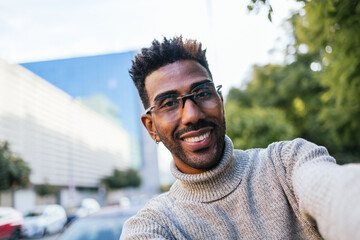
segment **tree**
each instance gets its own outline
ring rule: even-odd
[[[137,171],[133,169],[128,169],[124,171],[116,169],[114,169],[113,174],[110,176],[105,177],[101,180],[103,184],[107,187],[111,189],[119,189],[129,187],[136,187],[140,186],[141,182],[141,179],[139,175],[138,171]]]
[[[261,8],[265,6],[268,10],[268,17],[269,21],[272,21],[272,17],[273,11],[272,7],[268,0],[252,0],[248,3],[247,7],[249,11],[256,11],[256,12]]]
[[[297,61],[287,65],[276,65],[268,64],[264,66],[254,66],[252,78],[244,90],[235,88],[231,89],[227,98],[226,106],[228,135],[234,138],[241,138],[245,141],[254,143],[245,147],[265,147],[273,141],[286,140],[298,137],[316,139],[320,134],[322,130],[315,116],[319,110],[319,106],[320,99],[319,95],[323,90],[320,84],[315,81],[311,73],[308,69],[312,59],[308,56],[300,56]],[[242,127],[248,129],[239,131],[239,121],[243,122]],[[240,135],[246,132],[252,134],[246,137]],[[263,130],[264,126],[266,126],[266,131]]]
[[[267,109],[275,109],[284,113],[286,122],[292,125],[298,137],[303,137],[320,145],[325,145],[337,159],[339,163],[360,162],[360,57],[360,0],[343,1],[333,0],[316,1],[298,0],[304,4],[303,9],[288,19],[293,31],[293,43],[288,46],[285,59],[293,59],[280,65],[254,66],[253,75],[245,89],[232,89],[229,93],[226,104],[229,112],[227,121],[229,127],[237,122],[239,117],[230,112],[235,108],[227,106],[236,104],[240,107],[250,112],[260,108]],[[250,5],[254,3],[257,7],[270,6],[268,0],[251,0]],[[258,136],[260,142],[268,137],[269,132],[265,131]],[[246,126],[255,128],[255,124]],[[241,131],[235,134],[243,134]],[[249,130],[253,132],[257,129]]]
[[[42,184],[35,186],[35,190],[38,195],[42,197],[54,195],[56,196],[59,192],[60,191],[60,187],[59,186],[55,186],[50,184],[47,181],[43,184]]]
[[[360,54],[360,0],[345,1],[331,0],[324,1],[305,1],[304,9],[306,14],[303,16],[295,15],[293,19],[294,31],[297,46],[304,43],[308,48],[310,54],[317,54],[319,58],[312,60],[322,65],[318,75],[318,81],[327,89],[321,96],[323,104],[319,117],[324,127],[329,134],[329,139],[335,143],[337,151],[357,152],[360,148]]]
[[[262,108],[258,107],[250,108],[242,107],[236,101],[231,101],[226,104],[227,134],[232,140],[235,148],[244,149],[261,147],[265,147],[270,143],[275,141],[292,139],[295,135],[294,127],[287,121],[284,113],[281,109],[271,108]]]
[[[31,170],[26,162],[21,158],[15,155],[10,149],[8,142],[4,142],[0,143],[0,190],[5,190],[13,188],[26,187],[30,184],[29,177]]]

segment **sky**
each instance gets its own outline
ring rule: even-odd
[[[216,84],[222,84],[225,95],[232,86],[240,86],[241,82],[248,76],[253,64],[262,64],[272,61],[281,61],[282,55],[277,54],[270,55],[268,51],[275,47],[281,50],[286,44],[286,37],[281,25],[284,19],[290,16],[289,9],[296,9],[298,5],[295,1],[287,0],[276,0],[270,1],[274,10],[272,24],[267,18],[267,12],[265,8],[257,14],[248,12],[246,5],[251,0],[75,0],[0,0],[0,58],[13,63],[48,60],[136,50],[149,46],[153,38],[160,39],[182,34],[186,38],[196,39],[202,42],[207,51],[209,63]]]
[[[0,58],[11,63],[38,61],[130,51],[138,51],[143,47],[149,47],[153,39],[177,36],[181,34],[185,37],[199,40],[207,50],[209,64],[215,83],[223,85],[223,93],[225,97],[231,87],[240,87],[243,82],[248,79],[251,73],[251,66],[255,64],[276,63],[283,61],[282,51],[290,40],[289,35],[282,26],[285,19],[290,16],[290,12],[299,9],[300,5],[293,0],[269,0],[274,10],[272,23],[268,20],[266,7],[256,13],[249,13],[246,6],[251,0],[75,0],[0,0]],[[168,163],[160,165],[168,169]],[[270,51],[275,48],[279,51]]]

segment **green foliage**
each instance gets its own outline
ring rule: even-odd
[[[356,163],[360,163],[360,153],[353,153],[345,152],[347,153],[341,152],[337,152],[333,154],[334,158],[336,159],[337,163],[342,165],[343,164]]]
[[[292,139],[295,135],[295,129],[286,119],[285,114],[282,110],[274,108],[262,108],[258,107],[250,108],[243,107],[234,101],[229,101],[226,105],[227,134],[233,141],[234,146],[240,149],[244,149],[262,147],[266,147],[270,143],[275,141]]]
[[[114,169],[113,174],[110,176],[105,177],[102,179],[102,183],[107,187],[111,189],[119,189],[129,187],[136,187],[140,186],[141,182],[141,179],[139,174],[137,170],[132,169],[128,169],[124,171],[118,170],[119,169]]]
[[[360,135],[360,25],[360,0],[347,1],[328,0],[326,1],[316,1],[306,2],[304,9],[307,13],[302,17],[298,16],[294,16],[294,31],[298,44],[306,44],[309,48],[309,53],[315,53],[319,54],[319,61],[322,65],[322,70],[319,75],[317,80],[328,89],[322,95],[323,107],[319,114],[319,118],[332,140],[336,146],[336,150],[343,151],[359,151]]]
[[[293,29],[294,41],[288,48],[286,57],[288,61],[282,65],[276,65],[254,66],[252,78],[244,90],[232,88],[227,98],[226,107],[227,111],[228,135],[233,134],[234,138],[241,139],[239,145],[246,146],[243,134],[247,133],[236,128],[247,127],[249,132],[257,137],[258,141],[257,145],[261,145],[274,137],[270,131],[264,131],[261,135],[257,129],[263,127],[253,120],[251,124],[249,118],[269,118],[265,125],[270,123],[274,118],[258,112],[263,111],[273,111],[283,115],[283,122],[292,126],[293,132],[298,137],[302,137],[321,145],[325,145],[336,158],[339,163],[360,162],[360,20],[360,0],[343,1],[335,0],[313,1],[297,0],[304,3],[303,10],[293,16],[289,21]],[[269,4],[267,0],[251,0],[251,4],[260,7]],[[248,9],[253,10],[254,6]]]
[[[0,190],[6,190],[11,188],[26,187],[29,185],[29,177],[31,170],[27,164],[23,159],[15,155],[10,149],[8,142],[4,142],[0,143]]]
[[[270,22],[272,21],[272,17],[273,11],[272,7],[268,0],[252,0],[248,3],[247,8],[251,13],[253,11],[258,12],[260,8],[264,7],[264,6],[266,7],[268,11],[268,15],[267,15]]]
[[[284,66],[279,66],[270,64],[263,66],[254,66],[252,79],[245,90],[233,89],[229,92],[228,101],[236,101],[240,106],[245,107],[275,108],[282,111],[288,123],[293,125],[294,133],[298,136],[306,138],[315,138],[324,131],[315,117],[320,110],[321,104],[320,95],[324,90],[322,86],[315,80],[313,75],[309,69],[311,61],[310,56],[299,56],[297,61]],[[232,121],[229,118],[229,123]]]
[[[44,197],[44,196],[57,195],[59,193],[60,189],[60,187],[52,185],[47,182],[44,184],[43,184],[35,186],[35,191],[39,196]]]

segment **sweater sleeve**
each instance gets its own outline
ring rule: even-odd
[[[166,239],[173,239],[170,233],[168,233],[166,229],[156,222],[150,218],[143,217],[136,215],[125,222],[120,239],[121,240],[132,240],[151,239],[155,240]]]
[[[341,166],[337,165],[334,160],[328,153],[326,148],[317,146],[302,139],[298,139],[289,143],[282,148],[281,155],[282,160],[287,159],[293,162],[289,176],[293,189],[298,200],[300,212],[311,221],[315,221],[319,231],[323,238],[331,240],[334,239],[360,239],[360,165],[352,164]]]

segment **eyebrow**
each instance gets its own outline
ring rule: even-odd
[[[158,101],[162,99],[166,96],[171,95],[178,95],[179,92],[176,90],[170,90],[159,94],[154,98],[154,102]],[[205,79],[203,80],[202,80],[198,82],[192,83],[190,86],[190,90],[191,88],[190,92],[196,87],[200,85],[208,82],[213,82],[209,79]]]
[[[166,97],[167,96],[172,95],[176,95],[179,93],[175,90],[169,90],[171,91],[167,91],[159,94],[154,98],[154,102],[156,102]]]
[[[211,80],[207,79],[197,82],[194,83],[190,85],[191,92],[195,87],[196,87],[200,85],[208,82],[213,82]]]

